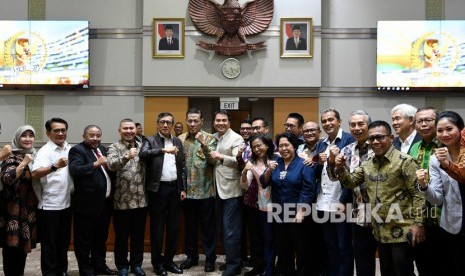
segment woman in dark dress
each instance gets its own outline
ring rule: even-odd
[[[26,125],[20,127],[16,132],[12,142],[12,154],[5,159],[1,166],[1,180],[3,184],[2,203],[1,210],[2,214],[0,224],[0,238],[3,248],[3,268],[6,276],[13,275],[23,275],[24,271],[27,254],[36,246],[36,212],[38,201],[33,189],[30,167],[32,164],[35,153],[34,145],[35,137],[35,131],[32,126]]]

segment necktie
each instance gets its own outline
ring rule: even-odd
[[[297,49],[298,47],[298,43],[299,41],[296,37],[295,41],[295,45]]]
[[[172,40],[170,38],[168,41],[169,46],[170,45],[172,44]]]
[[[97,149],[99,148],[97,148],[93,149],[93,150],[97,157],[98,158],[102,157],[102,156],[99,150]],[[108,173],[108,168],[106,163],[105,163],[101,165],[104,170]]]

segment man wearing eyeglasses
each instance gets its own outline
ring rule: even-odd
[[[285,123],[284,124],[285,131],[288,132],[292,133],[297,136],[300,140],[304,141],[303,133],[302,131],[302,127],[304,123],[304,119],[302,115],[298,113],[289,113]]]
[[[67,275],[68,265],[68,258],[67,254],[69,247],[71,235],[71,194],[74,189],[74,184],[68,170],[68,156],[71,146],[66,142],[67,135],[68,123],[64,120],[60,118],[52,118],[46,122],[45,127],[49,141],[37,152],[32,169],[32,177],[35,179],[40,179],[41,187],[41,193],[37,195],[39,200],[38,207],[38,230],[41,234],[41,265],[42,275]]]
[[[317,144],[316,150],[319,154],[319,163],[317,167],[319,171],[317,182],[317,192],[316,209],[320,218],[333,215],[345,211],[345,204],[351,202],[351,194],[349,190],[341,186],[338,180],[334,181],[331,180],[327,171],[327,160],[330,154],[330,147],[336,147],[341,149],[355,141],[351,134],[344,131],[341,127],[341,122],[340,113],[335,109],[331,108],[323,111],[321,114],[321,124],[328,137]],[[322,225],[327,260],[326,268],[328,275],[353,275],[354,263],[352,244],[351,229],[346,221],[334,222],[327,220]]]
[[[425,231],[427,238],[424,243],[419,244],[419,246],[414,247],[415,261],[420,275],[442,275],[439,264],[441,256],[436,253],[441,251],[441,247],[439,239],[440,232],[439,221],[440,208],[433,206],[427,201],[425,201],[424,218]],[[428,170],[430,157],[441,145],[439,141],[436,137],[436,129],[435,120],[437,116],[437,110],[433,107],[423,107],[418,109],[415,115],[416,129],[422,139],[414,144],[411,148],[409,153],[422,170]]]
[[[373,121],[368,128],[368,136],[367,140],[373,151],[374,155],[350,173],[345,166],[346,162],[344,154],[340,154],[335,158],[336,174],[342,185],[352,189],[365,183],[370,201],[371,213],[371,220],[373,228],[373,233],[378,243],[381,271],[381,275],[414,275],[413,255],[412,246],[416,246],[424,240],[423,218],[420,213],[412,212],[412,210],[421,210],[425,199],[418,189],[418,183],[416,177],[417,163],[409,156],[402,153],[393,147],[392,142],[394,138],[392,134],[390,125],[384,121]]]
[[[267,135],[269,131],[269,124],[267,120],[266,119],[259,117],[257,117],[252,119],[252,129],[253,135],[262,134]]]
[[[314,164],[314,158],[318,156],[318,152],[316,150],[317,143],[319,142],[320,138],[321,131],[317,122],[309,121],[303,125],[302,129],[305,143],[300,145],[297,150],[298,155],[305,160],[303,164],[310,165]]]
[[[393,142],[393,146],[397,149],[404,153],[409,154],[411,149],[412,145],[421,140],[421,136],[417,132],[415,128],[415,114],[417,110],[414,106],[407,104],[399,104],[392,109],[391,112],[392,126],[394,130],[398,136],[394,138]]]
[[[359,186],[353,189],[352,207],[353,212],[346,214],[355,219],[355,223],[351,224],[352,232],[352,242],[354,250],[354,255],[357,275],[366,276],[374,276],[376,271],[376,257],[377,243],[372,233],[373,229],[371,224],[369,214],[367,218],[367,206],[370,202],[365,182]],[[346,161],[345,166],[348,170],[351,173],[370,157],[373,156],[373,151],[369,148],[368,137],[368,127],[371,122],[370,116],[364,110],[356,110],[351,113],[349,121],[349,128],[352,135],[356,141],[348,145],[339,151],[338,147],[330,149],[329,168],[328,172],[332,180],[338,180],[334,171],[335,157],[341,152],[344,156]]]
[[[173,261],[177,245],[179,233],[179,222],[180,202],[186,198],[186,176],[185,157],[182,142],[176,137],[170,134],[174,123],[174,118],[172,114],[167,112],[161,112],[157,118],[157,126],[158,132],[144,141],[142,148],[139,155],[146,163],[146,186],[148,197],[150,220],[151,261],[157,275],[167,275],[167,271],[177,274],[182,274],[183,270],[176,265]],[[165,252],[162,256],[163,243],[163,239],[166,232]]]
[[[188,132],[183,133],[179,137],[183,144],[186,160],[187,185],[186,194],[186,198],[183,202],[185,222],[185,253],[188,257],[181,263],[180,268],[184,270],[198,265],[199,261],[198,244],[198,227],[200,223],[202,231],[202,250],[206,257],[204,271],[212,273],[215,269],[215,264],[216,256],[215,252],[216,240],[216,229],[214,211],[215,206],[214,201],[215,192],[213,178],[213,168],[214,160],[210,157],[210,152],[216,149],[216,140],[213,135],[201,129],[204,121],[202,112],[195,108],[191,108],[186,113],[186,123],[188,127]]]

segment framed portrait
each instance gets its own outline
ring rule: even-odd
[[[313,55],[313,29],[312,18],[281,18],[280,23],[280,54],[282,58],[311,58]]]
[[[152,47],[153,49],[153,58],[184,58],[185,38],[184,34],[185,32],[185,24],[183,18],[154,18],[153,21]]]

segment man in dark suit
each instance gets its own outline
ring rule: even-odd
[[[171,113],[164,112],[159,114],[157,120],[158,132],[144,141],[142,148],[139,154],[140,158],[146,162],[146,187],[148,198],[150,222],[151,261],[157,275],[167,275],[167,271],[178,274],[184,273],[173,261],[177,245],[179,233],[179,224],[180,202],[186,198],[186,176],[185,157],[181,140],[170,134],[174,123],[174,118]],[[166,235],[165,250],[164,257],[162,254],[165,226],[166,224]]]
[[[95,125],[89,125],[84,130],[83,137],[84,141],[70,149],[69,156],[69,170],[74,182],[74,192],[72,195],[72,208],[74,216],[74,241],[75,253],[78,263],[80,275],[117,275],[117,271],[111,270],[106,264],[106,243],[112,211],[111,188],[111,181],[109,172],[106,168],[106,149],[100,145],[102,133],[101,129]]]
[[[392,126],[394,130],[398,136],[394,138],[393,143],[394,148],[406,154],[410,154],[410,150],[413,145],[414,144],[422,139],[421,135],[416,132],[415,125],[415,117],[417,108],[411,105],[407,104],[398,104],[391,110]]]
[[[302,38],[301,35],[301,30],[299,25],[294,25],[292,28],[292,32],[293,36],[291,38],[287,39],[286,46],[286,50],[307,50],[307,46],[306,39]]]
[[[177,38],[173,37],[173,26],[168,24],[168,25],[165,26],[165,37],[159,40],[159,50],[179,50],[179,41]]]

